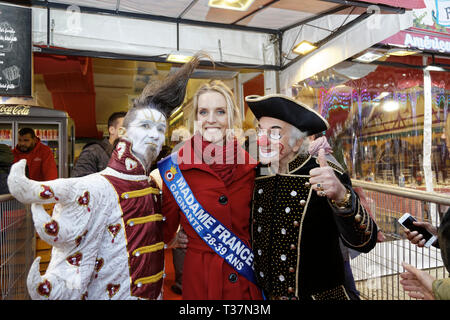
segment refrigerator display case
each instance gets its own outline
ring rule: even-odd
[[[40,139],[42,143],[50,147],[54,155],[58,170],[58,177],[66,178],[70,176],[73,166],[74,158],[75,136],[75,129],[73,120],[68,115],[65,111],[33,106],[14,104],[16,105],[6,104],[0,104],[0,143],[6,144],[13,148],[18,144],[18,131],[23,128],[27,127],[32,128]]]

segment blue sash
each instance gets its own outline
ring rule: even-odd
[[[158,168],[161,176],[182,211],[192,227],[207,244],[210,248],[220,256],[239,273],[256,285],[256,281],[253,268],[253,260],[254,256],[251,249],[247,246],[236,236],[202,207],[196,199],[181,172],[177,163],[177,156],[174,152],[173,154],[165,158],[158,162]]]

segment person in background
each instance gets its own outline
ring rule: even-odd
[[[13,151],[14,157],[14,163],[15,163],[22,159],[27,159],[28,176],[30,179],[38,181],[46,181],[53,180],[58,178],[58,173],[56,164],[53,153],[49,147],[41,143],[40,138],[36,137],[35,131],[31,128],[21,128],[18,133],[19,136],[18,143]]]
[[[7,184],[7,178],[9,174],[11,165],[13,164],[14,156],[11,149],[8,145],[4,144],[0,144],[0,194],[8,194],[9,190]]]
[[[406,228],[403,230],[407,238],[411,243],[416,245],[420,248],[424,248],[426,240],[424,238],[423,234],[422,234],[417,231],[412,231]],[[433,235],[437,237],[438,237],[438,227],[433,226],[431,223],[424,221],[414,221],[413,224],[418,227],[422,227],[424,228]],[[440,248],[439,242],[438,238],[432,245],[437,248]]]
[[[109,137],[102,140],[88,143],[84,146],[82,151],[75,164],[71,176],[74,177],[78,177],[83,176],[104,170],[106,168],[112,153],[114,143],[119,136],[118,132],[123,123],[126,112],[116,112],[111,114],[108,120],[108,127]]]
[[[440,279],[436,279],[427,272],[418,269],[404,262],[402,264],[405,270],[405,272],[400,275],[402,279],[400,282],[403,288],[408,294],[409,296],[417,299],[432,300],[450,300],[450,278]],[[450,207],[445,214],[438,229],[427,222],[414,222],[415,225],[423,227],[428,231],[434,235],[437,235],[438,240],[432,245],[441,249],[441,256],[447,271],[450,272]],[[405,228],[405,232],[409,241],[419,247],[423,247],[425,242],[423,239],[423,235],[415,231],[411,231]]]
[[[231,234],[228,230],[237,235],[233,238],[240,246],[242,252],[249,252],[248,248],[242,249],[250,244],[250,208],[255,172],[256,161],[251,161],[248,154],[242,147],[235,134],[241,123],[240,114],[232,92],[222,81],[212,81],[201,86],[194,95],[191,119],[194,124],[194,136],[185,142],[179,151],[159,163],[161,177],[168,177],[167,172],[161,172],[161,163],[174,157],[178,157],[179,170],[174,171],[173,182],[181,178],[180,171],[198,202],[214,221],[219,221],[222,225],[221,234]],[[163,211],[167,217],[164,241],[168,242],[181,224],[189,240],[184,261],[182,298],[188,300],[249,300],[262,299],[261,292],[258,287],[209,246],[197,232],[198,228],[190,222],[181,210],[174,197],[165,179],[163,189]],[[225,248],[226,244],[218,238],[215,242],[215,248]]]

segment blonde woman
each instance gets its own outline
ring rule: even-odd
[[[187,141],[177,153],[179,168],[199,204],[228,230],[235,234],[238,240],[250,247],[249,223],[250,217],[250,205],[255,175],[254,170],[256,163],[240,145],[234,134],[235,130],[240,128],[241,118],[232,92],[222,81],[213,81],[200,87],[194,96],[192,118],[195,122],[193,137]],[[168,241],[172,238],[180,222],[189,240],[183,268],[183,299],[194,300],[229,300],[262,299],[260,290],[243,276],[222,257],[213,250],[196,231],[197,227],[191,224],[181,210],[168,187],[164,183],[163,190],[163,210],[170,224],[166,224],[165,235]],[[244,257],[251,258],[250,253]]]

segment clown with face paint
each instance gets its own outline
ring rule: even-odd
[[[276,94],[265,96],[247,96],[246,100],[250,108],[258,120],[258,143],[260,163],[255,181],[253,196],[251,220],[252,247],[255,253],[254,267],[257,280],[268,299],[296,299],[307,300],[338,299],[357,299],[344,289],[344,264],[339,245],[339,237],[349,247],[361,252],[369,252],[376,245],[377,226],[361,204],[357,195],[352,189],[350,177],[338,166],[327,160],[323,149],[319,151],[319,156],[311,156],[308,151],[310,136],[328,130],[328,122],[312,109],[286,96]]]
[[[189,77],[199,62],[198,55],[176,73],[170,76],[161,84],[147,86],[128,112],[119,133],[120,137],[106,169],[100,172],[82,177],[39,182],[28,179],[25,175],[25,159],[17,163],[11,168],[8,183],[11,194],[23,203],[32,203],[32,213],[35,227],[41,239],[53,246],[50,263],[44,275],[40,276],[39,267],[40,256],[35,260],[30,269],[27,280],[28,291],[32,299],[91,299],[95,300],[120,299],[160,299],[164,273],[163,215],[161,211],[161,196],[156,184],[149,176],[150,164],[155,160],[163,145],[167,118],[171,111],[183,103]],[[56,203],[53,213],[50,217],[43,208],[42,203]]]

